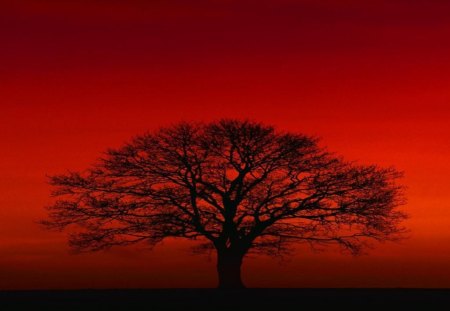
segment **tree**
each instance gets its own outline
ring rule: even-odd
[[[136,137],[119,149],[108,150],[103,158],[89,170],[50,177],[50,183],[54,188],[53,195],[59,198],[49,207],[49,218],[43,222],[49,227],[62,229],[69,225],[78,225],[80,230],[70,236],[70,246],[81,251],[97,251],[116,245],[127,245],[141,241],[154,245],[169,237],[199,240],[198,250],[215,249],[217,256],[217,268],[220,288],[242,288],[241,267],[244,256],[250,252],[278,255],[291,249],[296,243],[305,242],[313,246],[324,246],[334,242],[352,253],[358,253],[370,239],[381,241],[397,239],[401,234],[400,222],[407,216],[397,209],[403,202],[402,187],[396,183],[401,174],[392,168],[380,168],[374,165],[366,166],[347,162],[319,147],[317,139],[305,135],[280,132],[269,126],[255,122],[234,120],[222,120],[208,124],[182,123]]]

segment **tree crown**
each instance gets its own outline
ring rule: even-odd
[[[319,147],[317,139],[306,135],[280,132],[271,127],[257,122],[234,120],[223,120],[210,123],[181,123],[138,136],[120,148],[108,150],[95,166],[84,172],[73,172],[49,178],[57,199],[49,208],[49,219],[43,222],[50,227],[63,228],[74,223],[85,229],[71,235],[70,244],[78,250],[99,250],[115,245],[125,245],[144,240],[153,245],[168,237],[178,237],[204,240],[199,249],[237,250],[244,253],[250,250],[270,254],[278,254],[289,249],[295,242],[305,242],[315,245],[336,243],[356,254],[369,239],[384,240],[398,238],[403,230],[399,223],[407,216],[396,208],[403,203],[402,187],[396,183],[401,174],[392,168],[380,168],[374,165],[357,165],[334,155]]]

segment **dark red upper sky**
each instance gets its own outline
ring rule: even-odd
[[[155,287],[215,286],[214,260],[190,254],[186,244],[170,241],[150,252],[142,246],[135,249],[117,249],[106,253],[79,255],[68,255],[65,233],[44,232],[35,222],[45,215],[44,206],[50,202],[45,175],[88,167],[106,148],[119,145],[135,134],[180,120],[211,120],[223,117],[251,118],[273,124],[282,129],[319,135],[324,145],[350,159],[387,166],[392,165],[404,171],[409,203],[403,208],[412,216],[406,224],[411,230],[410,239],[400,244],[382,244],[364,256],[355,258],[334,252],[312,253],[305,248],[282,265],[269,258],[249,258],[244,267],[245,282],[251,286],[340,287],[359,286],[450,287],[450,195],[448,190],[450,170],[450,108],[450,2],[436,0],[320,1],[282,0],[136,1],[37,1],[3,0],[0,4],[0,171],[0,288]]]

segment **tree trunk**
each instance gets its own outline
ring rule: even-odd
[[[240,289],[245,288],[241,278],[241,267],[244,255],[239,253],[227,250],[225,251],[217,251],[217,265],[218,277],[219,281],[218,288],[223,289]]]

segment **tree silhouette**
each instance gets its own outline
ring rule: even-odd
[[[103,158],[89,170],[80,173],[74,172],[50,177],[50,183],[54,188],[53,195],[59,198],[49,208],[49,218],[43,222],[49,227],[61,229],[74,223],[84,229],[70,235],[70,246],[81,251],[94,251],[144,241],[153,245],[169,237],[193,239],[201,241],[196,250],[216,250],[219,288],[242,288],[241,267],[244,256],[250,252],[277,255],[289,250],[298,242],[304,242],[317,246],[335,243],[354,253],[358,253],[368,240],[390,240],[398,238],[402,231],[400,223],[406,216],[396,208],[403,203],[402,188],[395,182],[400,175],[395,169],[358,165],[343,160],[318,146],[316,139],[305,135],[279,132],[270,126],[250,121],[223,120],[207,124],[182,123],[136,137],[119,149],[108,150]]]

